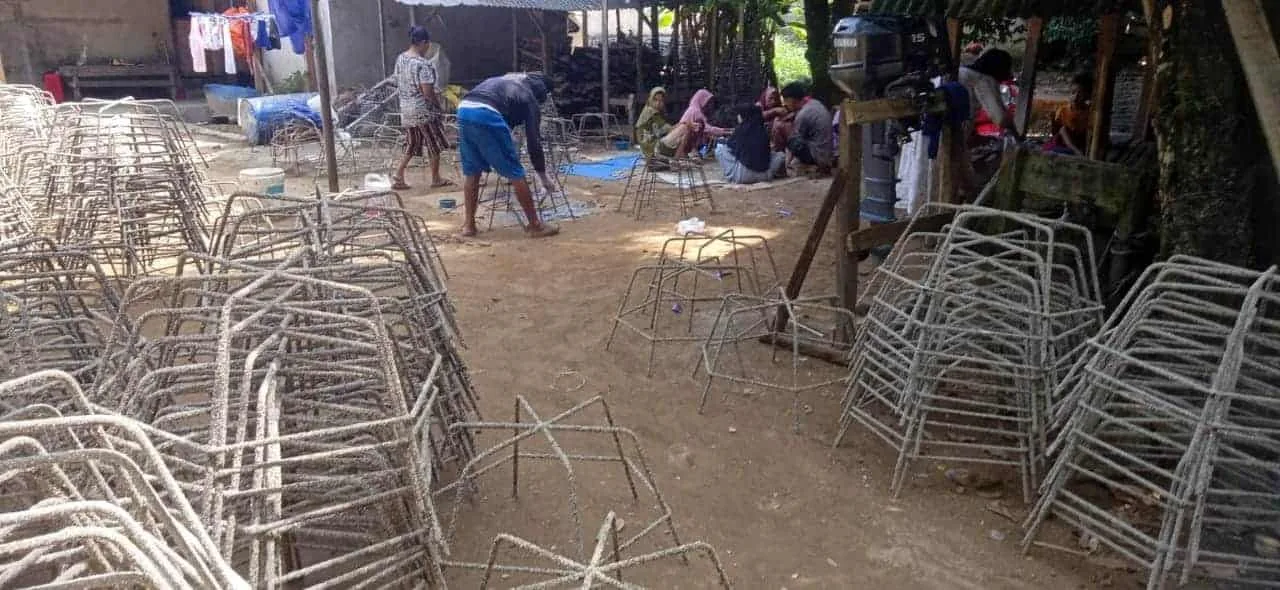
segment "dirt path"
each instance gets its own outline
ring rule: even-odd
[[[690,378],[695,346],[673,345],[659,349],[652,378],[645,378],[645,351],[639,339],[620,334],[612,350],[603,350],[614,310],[634,266],[653,260],[655,246],[671,235],[679,212],[667,206],[640,222],[612,211],[622,184],[570,182],[572,197],[606,204],[581,220],[562,223],[563,234],[548,240],[527,240],[515,229],[495,230],[470,241],[439,240],[450,277],[449,288],[468,347],[466,354],[488,419],[510,419],[513,394],[523,394],[545,417],[599,393],[606,396],[617,422],[636,431],[683,540],[704,540],[716,548],[735,587],[747,589],[811,588],[946,589],[1090,588],[1113,585],[1111,573],[1041,549],[1024,558],[1018,547],[1019,524],[988,509],[990,500],[957,491],[942,475],[943,466],[919,463],[898,501],[887,495],[894,457],[882,443],[856,428],[839,449],[830,449],[838,418],[839,392],[805,398],[810,409],[798,434],[791,432],[790,397],[713,393],[704,416],[695,412],[703,380]],[[778,189],[743,192],[715,190],[719,213],[696,212],[714,229],[731,227],[768,237],[783,275],[790,271],[825,189],[825,182],[804,180]],[[511,531],[550,526],[534,504],[538,482],[519,509],[504,508],[508,483],[496,482],[484,494]],[[452,235],[460,219],[437,209],[437,195],[410,190],[403,198],[442,235]],[[829,231],[805,291],[815,295],[832,293],[836,247]],[[215,163],[215,176],[230,176],[249,156],[221,155]],[[616,478],[579,477],[588,495],[617,485]],[[710,587],[709,583],[682,581],[678,570],[657,587]],[[1018,520],[1026,513],[1021,501],[1011,495],[1001,501]],[[593,537],[603,512],[584,515],[589,536]],[[480,514],[463,523],[478,530],[489,514]]]

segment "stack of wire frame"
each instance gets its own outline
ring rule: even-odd
[[[57,371],[43,371],[0,384],[0,396],[14,407],[0,419],[0,548],[0,578],[6,587],[111,589],[124,588],[249,590],[250,585],[227,564],[140,422],[94,410],[73,376]]]
[[[1259,272],[1188,257],[1178,256],[1150,267],[1088,347],[1088,351],[1060,387],[1063,400],[1054,420],[1063,426],[1050,450],[1056,456],[1028,522],[1024,546],[1043,533],[1047,516],[1053,515],[1075,528],[1089,543],[1107,547],[1146,569],[1150,590],[1180,585],[1195,577],[1215,578],[1233,587],[1280,587],[1280,273],[1275,267]],[[1109,493],[1086,493],[1080,486],[1103,486]]]
[[[43,147],[52,121],[54,100],[51,94],[33,86],[9,84],[0,84],[0,174],[9,174],[11,182],[16,183],[20,180],[15,173],[20,167],[22,159],[30,153],[32,149]]]
[[[108,345],[121,351],[116,372],[98,386],[97,399],[112,410],[143,422],[223,557],[257,588],[364,587],[405,587],[408,582],[438,580],[426,494],[435,455],[431,429],[443,427],[423,412],[430,399],[441,394],[443,358],[429,350],[419,353],[421,382],[413,380],[381,315],[382,300],[369,289],[339,281],[337,269],[310,266],[317,259],[310,245],[302,245],[269,268],[206,258],[206,274],[195,261],[181,260],[182,276],[140,279],[125,292],[124,307],[130,309],[159,292],[163,303],[137,316],[132,333],[114,333]]]
[[[43,234],[53,239],[59,246],[91,253],[110,274],[117,277],[142,276],[169,269],[180,253],[207,251],[209,218],[206,206],[209,183],[197,161],[198,153],[183,123],[157,105],[145,102],[126,101],[111,103],[92,103],[57,106],[45,147],[24,158],[17,172]]]
[[[1024,215],[977,207],[928,206],[919,212],[885,264],[879,267],[864,299],[871,304],[856,336],[849,384],[843,407],[837,446],[854,423],[860,423],[899,453],[891,488],[898,494],[914,459],[1013,466],[1021,477],[1023,496],[1028,500],[1043,471],[1054,388],[1079,357],[1085,343],[1103,323],[1092,238],[1084,227]],[[949,212],[954,217],[940,232],[918,231],[917,221]]]
[[[0,564],[7,580],[73,579],[90,576],[84,587],[117,587],[129,581],[156,588],[290,588],[400,588],[443,585],[436,550],[442,538],[431,505],[431,484],[443,470],[461,468],[474,454],[473,431],[450,426],[479,419],[439,259],[422,219],[407,215],[393,193],[354,193],[305,199],[280,197],[269,213],[242,205],[258,196],[233,194],[209,234],[209,251],[177,254],[169,274],[107,278],[94,253],[69,250],[41,237],[8,242],[0,250],[0,319],[6,323],[2,345],[10,375],[45,375],[57,368],[76,395],[39,389],[2,397],[8,424],[32,412],[81,443],[80,425],[94,434],[127,422],[133,451],[155,442],[144,480],[156,482],[162,469],[175,482],[154,499],[122,501],[174,513],[190,498],[180,532],[136,530],[125,519],[78,512],[59,519],[21,514],[62,497],[92,499],[93,494],[22,489],[29,497],[4,515],[13,526],[0,531],[13,550]],[[106,550],[85,542],[87,557],[61,547],[99,533],[78,528],[95,519],[134,535]],[[146,530],[157,517],[134,514]]]
[[[62,250],[47,238],[27,238],[0,243],[0,360],[0,377],[11,378],[46,370],[65,371],[86,386],[95,382],[100,371],[102,348],[118,317],[119,297],[113,285],[92,257],[86,253]],[[8,400],[0,400],[0,407],[9,407]]]
[[[350,311],[386,327],[398,363],[407,374],[406,392],[415,390],[427,377],[434,358],[440,356],[441,395],[433,406],[439,415],[433,440],[444,441],[436,451],[437,469],[456,461],[465,462],[475,450],[467,432],[448,435],[448,424],[474,419],[478,414],[477,397],[461,355],[463,344],[446,290],[444,266],[423,220],[406,212],[397,194],[388,192],[357,192],[333,195],[317,194],[314,199],[279,197],[270,212],[258,211],[223,216],[213,232],[213,256],[191,258],[192,263],[207,273],[269,268],[300,255],[299,262],[316,278],[369,291],[377,305]],[[256,200],[259,196],[235,193],[227,201],[228,212],[236,210],[240,199]]]

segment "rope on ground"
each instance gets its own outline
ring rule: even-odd
[[[581,375],[578,371],[568,370],[557,372],[551,384],[551,389],[567,393],[575,392],[585,387],[587,380],[585,376]],[[576,377],[579,383],[568,389],[561,389],[560,384],[566,377]]]

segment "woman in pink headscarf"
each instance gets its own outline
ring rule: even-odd
[[[698,152],[701,147],[708,144],[711,139],[728,135],[732,130],[713,126],[709,123],[705,111],[713,97],[712,93],[705,89],[700,89],[693,96],[688,107],[680,119],[679,124],[687,125],[690,131],[681,155],[692,152]]]
[[[763,92],[757,102],[763,112],[765,122],[770,131],[771,145],[773,151],[780,152],[785,150],[787,141],[790,136],[794,121],[794,113],[790,111],[782,104],[781,95],[777,88],[769,86]]]

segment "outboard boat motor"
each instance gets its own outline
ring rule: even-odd
[[[855,100],[864,101],[893,97],[920,99],[922,107],[934,90],[930,78],[943,73],[948,64],[945,30],[938,22],[927,19],[864,15],[842,18],[833,31],[834,62],[829,68],[830,76],[837,86]],[[897,156],[902,144],[909,140],[910,129],[919,127],[919,116],[898,122],[879,122],[863,126],[861,219],[873,224],[895,222]]]

